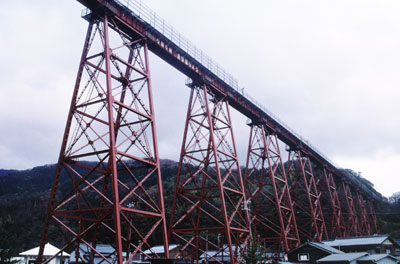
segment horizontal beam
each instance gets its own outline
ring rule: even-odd
[[[113,17],[119,28],[123,30],[123,33],[132,38],[143,36],[147,39],[149,49],[155,54],[181,72],[193,80],[193,82],[207,82],[215,95],[226,97],[230,105],[255,123],[264,124],[282,141],[292,149],[300,150],[308,155],[313,163],[319,166],[330,169],[335,176],[349,183],[356,191],[360,192],[373,201],[379,201],[383,200],[382,195],[375,191],[370,190],[361,182],[348,176],[340,171],[330,160],[312,146],[266,109],[246,95],[238,88],[237,83],[230,75],[216,64],[206,55],[192,45],[178,33],[171,28],[153,12],[143,5],[133,0],[127,1],[125,5],[116,0],[77,0],[92,11],[90,12],[85,12],[85,16],[88,20],[92,16],[106,12]],[[128,4],[131,8],[127,8]]]

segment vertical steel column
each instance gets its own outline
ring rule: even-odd
[[[251,225],[253,232],[253,237],[265,243],[267,248],[273,248],[278,254],[282,251],[287,252],[300,244],[294,211],[287,181],[286,174],[282,160],[277,137],[275,134],[269,134],[264,125],[257,125],[251,124],[251,128],[245,174],[245,181],[248,199],[251,203]]]
[[[329,239],[333,239],[337,237],[343,237],[345,233],[345,225],[338,193],[332,172],[328,168],[323,168],[323,183],[325,187],[325,193],[328,198],[330,204],[329,223],[330,221]],[[328,214],[324,213],[324,215],[327,219]]]
[[[375,212],[374,205],[371,201],[368,201],[367,204],[368,209],[369,213],[369,220],[373,229],[373,233],[375,234],[379,234],[379,227]]]
[[[128,262],[154,245],[163,243],[166,257],[169,255],[159,158],[158,154],[149,66],[146,40],[141,37],[130,39],[119,31],[118,26],[113,19],[104,14],[98,15],[92,14],[92,19],[88,30],[71,104],[50,199],[37,262],[49,262],[64,251],[76,253],[75,260],[81,262],[84,256],[80,254],[80,249],[87,248],[90,258],[100,258],[102,263],[123,263],[122,251],[127,253],[126,260]],[[57,238],[57,243],[63,244],[60,251],[46,260],[42,259],[44,246],[49,236]],[[103,255],[96,248],[97,242],[108,243],[116,247],[111,257]],[[154,183],[149,182],[155,182],[157,186],[156,190],[148,190]]]
[[[371,235],[372,233],[371,227],[369,222],[368,219],[368,214],[366,206],[366,202],[361,194],[357,192],[356,195],[358,203],[359,209],[359,219],[360,227],[359,225],[361,235]]]
[[[289,154],[287,170],[287,174],[291,181],[290,188],[291,196],[294,201],[294,209],[296,213],[296,217],[299,234],[301,240],[311,240],[320,242],[324,239],[327,239],[327,232],[320,202],[320,194],[317,189],[312,168],[311,162],[307,154],[304,153],[300,150],[290,150]]]
[[[241,251],[247,240],[249,235],[247,210],[243,210],[246,202],[245,193],[235,146],[228,104],[224,99],[223,95],[214,95],[206,84],[195,85],[191,84],[191,92],[180,159],[179,164],[169,231],[169,238],[184,246],[179,256],[186,258],[191,258],[192,263],[198,263],[200,256],[208,261],[223,262],[222,258],[233,263],[239,263],[241,258]]]
[[[345,219],[347,219],[346,228],[346,232],[345,236],[357,236],[360,234],[358,226],[358,221],[355,206],[352,195],[349,185],[345,182],[343,181],[341,185],[341,192],[342,198],[344,201],[345,206],[344,207],[346,212]]]

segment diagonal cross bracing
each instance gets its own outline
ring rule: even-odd
[[[39,255],[43,253],[43,249],[49,233],[49,228],[59,229],[60,243],[64,243],[63,250],[75,252],[75,263],[81,259],[80,246],[85,243],[90,249],[89,258],[99,257],[105,263],[115,261],[120,264],[123,260],[122,252],[126,252],[126,259],[131,259],[139,254],[146,255],[145,251],[149,249],[155,244],[154,237],[159,237],[166,250],[168,246],[160,167],[156,137],[150,73],[148,62],[147,41],[139,36],[133,39],[121,33],[114,19],[104,15],[91,18],[78,73],[52,190]],[[98,243],[108,243],[114,247],[113,260],[95,250]],[[148,189],[155,181],[157,190]],[[54,256],[43,262],[47,264]]]
[[[273,248],[277,253],[286,252],[300,244],[296,221],[285,170],[280,151],[278,140],[276,134],[269,134],[265,126],[251,124],[251,128],[247,159],[245,174],[245,180],[248,200],[251,202],[250,219],[251,219],[250,226],[252,230],[253,237],[258,240],[258,245],[265,245],[266,248]]]
[[[178,256],[189,259],[193,262],[199,261],[202,256],[220,263],[219,256],[226,254],[225,259],[237,264],[241,258],[242,251],[249,236],[247,211],[243,210],[243,206],[246,200],[245,193],[236,151],[228,105],[223,96],[217,96],[212,93],[206,84],[192,85],[179,165],[169,229],[169,239],[183,246],[183,250]]]
[[[380,200],[383,198],[377,192],[373,192],[360,181],[349,177],[338,169],[335,164],[274,115],[259,103],[239,89],[237,81],[226,71],[184,37],[173,29],[170,25],[156,14],[141,1],[135,0],[123,0],[119,1],[113,0],[77,0],[94,12],[103,8],[115,17],[116,21],[121,24],[121,29],[125,35],[141,35],[146,37],[148,41],[150,50],[155,54],[192,79],[196,81],[206,80],[210,84],[210,89],[215,93],[223,93],[231,106],[252,120],[256,120],[274,129],[278,138],[289,146],[295,148],[301,146],[308,154],[311,161],[322,167],[327,166],[332,172],[334,176],[348,181],[358,186],[361,192],[372,200]],[[86,17],[90,16],[90,12],[85,12]]]

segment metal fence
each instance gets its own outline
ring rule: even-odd
[[[297,137],[302,143],[306,145],[326,160],[336,167],[339,168],[336,164],[318,150],[305,139],[292,129],[264,106],[252,97],[242,89],[239,88],[238,81],[229,73],[215,62],[208,56],[187,39],[178,32],[170,25],[167,23],[153,11],[139,0],[121,0],[120,3],[128,8],[137,17],[141,19],[167,38],[176,45],[222,80],[231,87],[238,91],[240,93],[247,99],[263,111],[291,133]]]

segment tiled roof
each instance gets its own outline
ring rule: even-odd
[[[379,245],[383,243],[386,239],[388,239],[389,235],[372,235],[374,236],[356,237],[342,238],[338,238],[334,240],[327,240],[323,241],[323,243],[329,246],[335,247],[344,246],[348,246],[369,245]]]
[[[321,259],[317,260],[318,263],[323,262],[331,262],[336,261],[334,262],[341,261],[347,261],[349,262],[360,258],[364,256],[369,255],[365,252],[359,252],[355,253],[350,253],[334,254],[327,256]]]

